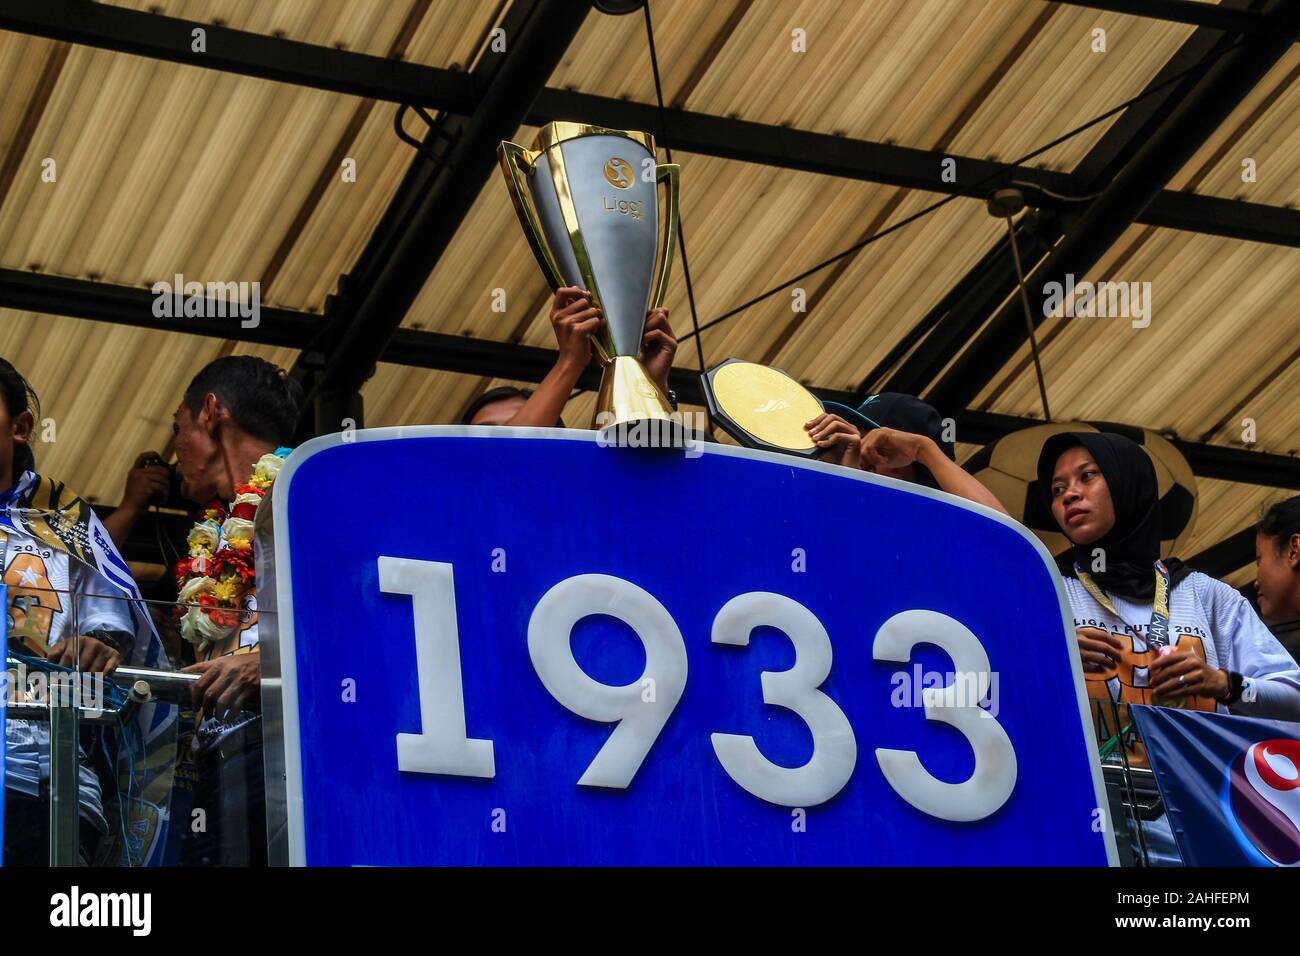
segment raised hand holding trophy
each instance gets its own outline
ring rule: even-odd
[[[605,325],[592,340],[603,370],[592,427],[622,432],[646,421],[676,431],[677,425],[667,397],[649,376],[639,357],[647,312],[663,303],[674,249],[678,214],[679,168],[676,164],[655,164],[654,137],[644,132],[615,130],[569,122],[552,122],[540,131],[531,150],[510,142],[502,142],[497,150],[516,211],[533,252],[553,291],[565,285],[585,289],[605,316]],[[659,210],[658,183],[667,187],[667,209]]]

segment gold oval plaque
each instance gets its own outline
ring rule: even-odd
[[[783,372],[760,364],[730,359],[707,374],[706,391],[711,401],[711,410],[721,427],[743,444],[760,447],[764,446],[804,454],[812,454],[818,450],[803,425],[823,412],[822,404],[808,389]]]

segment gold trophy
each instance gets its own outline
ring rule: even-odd
[[[593,342],[603,369],[592,427],[621,430],[645,421],[676,434],[677,428],[667,396],[653,383],[639,357],[647,312],[661,305],[666,292],[678,221],[679,167],[675,164],[655,164],[655,145],[651,134],[556,121],[541,129],[531,150],[510,142],[501,142],[498,154],[516,211],[533,252],[553,291],[565,285],[585,289],[606,320]],[[659,212],[658,183],[667,185],[667,214]]]

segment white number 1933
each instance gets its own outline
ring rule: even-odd
[[[629,581],[611,575],[583,574],[560,581],[541,598],[529,619],[527,641],[531,662],[543,686],[562,706],[587,719],[617,725],[578,780],[580,786],[627,789],[672,714],[686,686],[688,663],[683,635],[669,612],[653,595]],[[714,754],[729,778],[754,796],[779,806],[812,807],[830,800],[848,784],[857,763],[857,742],[845,713],[820,688],[832,667],[832,645],[823,624],[806,606],[772,592],[748,592],[725,603],[712,622],[712,643],[745,647],[754,629],[764,625],[782,631],[796,650],[795,666],[782,672],[763,671],[760,678],[763,703],[788,708],[806,724],[813,739],[812,757],[800,768],[781,767],[764,756],[751,735],[711,733]],[[379,557],[380,590],[412,597],[422,732],[397,734],[398,768],[403,771],[494,778],[493,741],[468,738],[452,571],[448,563]],[[1018,768],[1012,743],[997,720],[972,702],[959,706],[956,686],[923,690],[925,717],[949,724],[964,735],[975,753],[975,769],[967,781],[949,784],[928,773],[915,751],[877,749],[874,755],[887,782],[901,798],[924,813],[951,821],[974,821],[989,816],[1005,803],[1014,788]],[[917,642],[936,644],[952,658],[957,674],[974,674],[982,695],[991,680],[987,655],[977,636],[956,620],[933,611],[913,610],[894,615],[878,631],[872,649],[876,660],[907,662]],[[592,615],[610,615],[630,626],[646,651],[644,673],[629,684],[613,686],[592,679],[573,658],[570,637],[575,624]]]

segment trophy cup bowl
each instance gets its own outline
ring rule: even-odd
[[[652,135],[567,122],[552,122],[540,131],[531,150],[507,141],[497,151],[514,206],[531,248],[553,291],[565,285],[585,289],[606,320],[592,342],[603,369],[592,426],[621,436],[642,423],[653,425],[661,439],[654,444],[680,444],[683,432],[664,392],[652,381],[639,357],[647,311],[661,306],[666,290],[677,230],[679,166],[655,163],[655,147]],[[666,185],[666,210],[660,210],[658,184]]]

